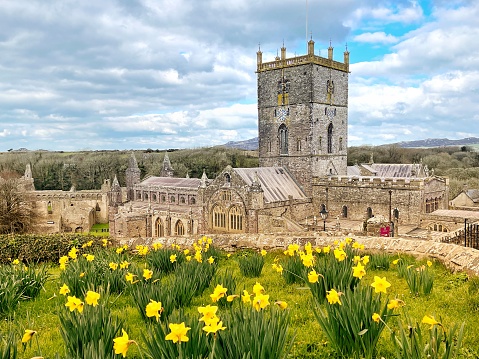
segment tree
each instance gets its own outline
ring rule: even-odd
[[[6,172],[0,174],[0,234],[15,233],[27,233],[32,226],[34,217],[32,209],[30,205],[26,200],[26,194],[21,185],[21,180],[10,173],[4,173]]]

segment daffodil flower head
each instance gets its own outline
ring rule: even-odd
[[[70,290],[68,286],[64,283],[62,287],[60,288],[59,292],[61,295],[65,295],[71,292],[70,291]]]
[[[308,281],[311,283],[317,283],[320,275],[314,270],[314,269],[308,273]]]
[[[153,271],[146,268],[143,271],[143,278],[144,276],[145,280],[147,280],[151,279],[153,274]]]
[[[376,321],[374,322],[379,323],[381,320],[381,318],[379,314],[378,313],[374,313],[372,316],[373,321]]]
[[[113,339],[114,344],[113,349],[114,347],[115,354],[121,354],[125,359],[129,346],[132,344],[137,342],[134,341],[129,339],[128,335],[124,329],[122,329],[122,336],[117,338]]]
[[[342,305],[340,298],[341,293],[336,291],[335,289],[331,289],[330,291],[327,291],[326,299],[327,299],[329,304],[336,304]]]
[[[358,277],[356,278],[362,279],[363,276],[367,274],[366,273],[364,266],[362,266],[360,262],[358,262],[356,267],[353,267],[353,277]]]
[[[86,296],[85,299],[86,303],[89,305],[96,306],[98,305],[98,301],[100,298],[100,294],[93,291],[88,291]]]
[[[269,295],[261,294],[257,294],[253,299],[253,306],[255,310],[259,312],[260,310],[265,308],[270,304],[269,301]]]
[[[439,322],[432,316],[425,315],[422,320],[422,323],[430,325],[430,329],[433,329],[434,325],[443,325]]]
[[[180,342],[187,342],[190,340],[187,336],[187,332],[191,329],[190,327],[186,327],[184,322],[183,322],[179,324],[172,323],[168,324],[171,331],[165,338],[167,340],[172,340],[174,344],[175,343]]]
[[[371,285],[374,289],[375,287],[375,293],[379,293],[382,292],[386,294],[387,294],[387,287],[388,289],[391,285],[386,279],[385,277],[381,278],[377,276],[374,276],[374,281]]]
[[[288,304],[284,301],[276,301],[275,304],[278,305],[279,308],[283,310],[285,310],[288,306]]]
[[[170,262],[173,263],[177,261],[177,256],[176,254],[172,254],[171,256],[170,254]]]
[[[257,295],[264,293],[264,287],[258,282],[257,281],[253,287],[253,292],[256,296]]]
[[[253,294],[248,294],[250,293],[246,290],[243,290],[242,298],[242,302],[244,303],[248,303],[251,302],[251,295]]]
[[[26,343],[32,339],[33,335],[37,333],[37,332],[32,330],[26,329],[24,334],[22,338],[22,343]]]
[[[151,299],[150,298],[150,302],[146,307],[146,313],[147,317],[156,317],[156,320],[159,321],[160,314],[162,313],[164,308],[162,307],[162,303],[160,302],[155,301]]]
[[[260,253],[262,256],[266,256],[267,252],[266,250],[262,249]]]

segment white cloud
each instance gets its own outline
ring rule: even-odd
[[[387,34],[384,32],[376,32],[372,33],[370,32],[366,32],[368,33],[363,33],[359,35],[355,36],[353,40],[357,42],[368,43],[373,43],[390,44],[395,43],[399,40],[394,36],[389,34]]]

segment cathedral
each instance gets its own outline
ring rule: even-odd
[[[391,229],[404,224],[420,227],[423,216],[434,211],[448,208],[449,179],[432,175],[425,166],[418,164],[377,164],[372,160],[368,163],[347,166],[349,51],[344,52],[343,63],[333,60],[333,48],[329,46],[327,59],[315,54],[314,41],[310,40],[307,45],[307,55],[287,58],[284,45],[279,56],[265,63],[260,49],[257,53],[259,168],[233,168],[228,166],[216,178],[210,179],[204,174],[201,178],[178,178],[174,176],[174,168],[166,153],[160,175],[142,178],[135,157],[131,156],[126,174],[126,187],[121,187],[115,177],[108,192],[108,214],[110,235],[117,238],[134,237],[161,237],[224,233],[281,233],[306,231],[323,218],[326,226],[326,217],[342,220],[352,220],[367,224],[368,220],[380,217]]]

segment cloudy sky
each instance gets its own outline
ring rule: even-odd
[[[335,59],[341,61],[346,42],[351,55],[349,98],[349,145],[378,144],[429,138],[457,138],[479,136],[479,1],[475,0],[274,0],[115,0],[86,1],[2,0],[0,4],[0,151],[19,148],[56,150],[153,149],[204,147],[257,137],[256,76],[256,52],[260,43],[264,61],[271,61],[284,41],[289,56],[305,54],[306,37],[311,35],[321,56],[326,56],[330,40],[335,49]]]

